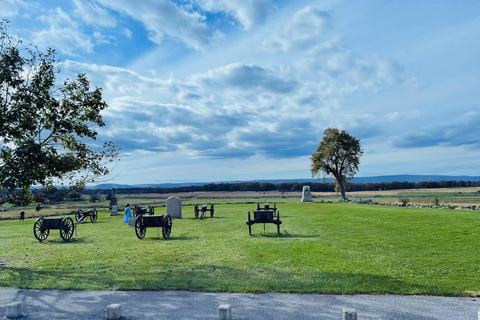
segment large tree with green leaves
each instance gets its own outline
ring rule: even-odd
[[[311,168],[312,176],[318,176],[320,172],[327,176],[333,176],[341,193],[342,199],[346,200],[345,192],[348,180],[352,178],[358,171],[358,167],[360,163],[360,158],[363,153],[359,140],[349,134],[345,130],[340,131],[334,128],[327,128],[324,132],[324,136],[316,150],[311,157]]]
[[[49,186],[60,181],[70,185],[83,185],[109,173],[108,164],[118,156],[118,148],[110,141],[96,146],[97,130],[105,125],[100,112],[108,106],[102,98],[102,88],[90,89],[89,81],[84,74],[79,74],[74,80],[67,80],[59,84],[56,78],[57,73],[55,51],[50,49],[43,53],[36,47],[23,46],[21,40],[11,37],[8,33],[8,21],[0,21],[0,188],[7,190],[7,195],[17,193],[21,190],[27,191],[33,185]]]

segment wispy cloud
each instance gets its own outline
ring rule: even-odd
[[[402,148],[415,148],[439,146],[472,146],[476,148],[480,148],[480,129],[478,125],[480,118],[480,113],[476,112],[469,112],[456,119],[453,120],[447,123],[440,123],[436,125],[431,125],[425,128],[418,128],[415,133],[408,133],[398,138],[395,142],[395,146]]]
[[[133,2],[129,0],[98,0],[99,3],[111,9],[128,15],[142,23],[149,32],[148,36],[150,40],[160,45],[164,39],[170,38],[182,41],[188,47],[198,50],[202,49],[212,44],[221,36],[221,32],[217,30],[213,30],[204,22],[205,17],[198,13],[185,10],[169,0],[146,0],[138,2]]]
[[[1,6],[0,13],[0,17],[13,17],[18,15],[20,11],[21,8],[27,7],[27,3],[25,1],[21,0],[1,0],[0,5]]]
[[[263,23],[266,19],[267,16],[275,7],[273,0],[251,0],[247,1],[241,0],[193,0],[194,3],[198,5],[204,10],[215,13],[221,12],[231,16],[242,25],[243,28],[247,30],[251,29],[255,25]]]
[[[47,15],[42,15],[37,19],[50,26],[48,29],[41,30],[32,32],[32,41],[42,48],[53,47],[65,54],[72,56],[77,56],[79,52],[92,52],[94,47],[90,37],[79,31],[77,22],[72,19],[69,14],[65,12],[60,8],[56,8]]]
[[[116,19],[111,15],[110,15],[106,9],[91,1],[87,0],[73,0],[76,7],[74,11],[82,20],[89,24],[102,26],[109,27],[115,27],[117,23]]]

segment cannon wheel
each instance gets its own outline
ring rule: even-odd
[[[164,217],[163,221],[162,230],[162,234],[164,239],[168,239],[170,235],[172,227],[172,219],[170,215],[168,214],[167,213]]]
[[[138,212],[139,212],[138,208],[139,210],[138,206],[135,206],[133,212],[133,217],[136,218],[140,215],[139,214]]]
[[[248,221],[249,233],[250,237],[252,235],[251,232],[251,215],[249,210],[248,212]]]
[[[277,234],[280,235],[280,213],[278,210],[277,215]]]
[[[60,234],[61,238],[65,241],[69,241],[72,238],[74,231],[75,226],[72,218],[68,217],[62,219],[61,223]]]
[[[199,211],[198,206],[199,205],[195,204],[194,209],[194,213],[196,218],[198,218],[198,213]]]
[[[98,213],[96,209],[94,208],[92,211],[91,216],[90,214],[90,218],[91,222],[96,222],[96,221],[98,217]]]
[[[210,215],[213,219],[214,213],[214,204],[211,204],[210,211]]]
[[[83,215],[83,211],[81,209],[77,209],[79,210],[76,210],[75,215],[75,219],[77,223],[80,219],[81,219]]]
[[[135,226],[135,230],[137,237],[137,238],[142,239],[145,237],[146,233],[146,228],[143,223],[143,218],[144,217],[140,216],[136,218]]]
[[[40,242],[44,241],[48,237],[49,233],[49,229],[46,229],[44,226],[44,218],[38,218],[35,223],[34,226],[34,234],[37,240]]]

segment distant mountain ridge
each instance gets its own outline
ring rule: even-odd
[[[283,182],[324,182],[324,179],[314,179],[309,178],[305,179],[276,179],[254,180],[244,181],[240,180],[230,181],[204,182],[190,182],[174,183],[140,184],[131,185],[125,184],[102,184],[86,187],[90,189],[108,189],[115,188],[119,189],[124,188],[144,188],[153,187],[168,188],[188,186],[199,186],[209,184],[232,183],[264,182],[276,184]],[[404,181],[411,182],[436,181],[458,181],[462,180],[467,181],[480,181],[480,176],[458,176],[436,175],[386,175],[384,176],[362,177],[357,177],[351,180],[352,183],[372,183],[391,182],[395,181],[404,182]],[[332,179],[325,179],[325,182],[332,182]]]

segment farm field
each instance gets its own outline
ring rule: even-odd
[[[194,192],[159,194],[118,194],[118,201],[121,211],[128,202],[133,206],[137,204],[143,206],[150,205],[156,207],[159,213],[164,212],[165,202],[168,197],[177,196],[181,198],[184,205],[190,205],[210,203],[220,204],[241,203],[272,202],[283,203],[298,203],[301,198],[301,192],[285,192],[273,191],[259,192],[251,191],[249,192]],[[458,206],[475,205],[480,206],[480,188],[475,186],[470,188],[464,188],[408,189],[372,191],[347,192],[348,199],[356,201],[369,200],[380,203],[395,204],[401,204],[403,199],[408,199],[408,203],[425,205],[440,204]],[[49,205],[42,205],[42,209],[39,213],[35,209],[35,204],[20,208],[14,208],[7,204],[0,207],[0,219],[11,218],[18,218],[20,210],[25,210],[27,217],[36,217],[73,212],[77,209],[88,210],[93,208],[102,209],[108,208],[109,201],[103,200],[92,204],[87,200],[80,201],[64,201]],[[339,195],[333,192],[312,192],[314,202],[336,202],[340,199]]]
[[[47,240],[40,244],[33,235],[33,219],[0,221],[0,287],[83,290],[183,290],[239,292],[283,292],[354,293],[448,295],[480,295],[480,266],[479,245],[480,213],[473,211],[419,209],[320,203],[300,203],[296,201],[279,204],[281,221],[281,235],[277,237],[275,225],[267,225],[265,234],[262,225],[253,225],[253,236],[248,236],[247,211],[255,208],[253,204],[217,204],[214,218],[194,219],[192,206],[183,207],[184,219],[174,220],[170,239],[165,240],[159,236],[156,229],[148,229],[145,240],[137,240],[134,229],[122,223],[123,215],[110,217],[108,211],[100,211],[97,223],[87,222],[78,226],[78,234],[69,242],[61,241],[58,230],[52,230]]]

